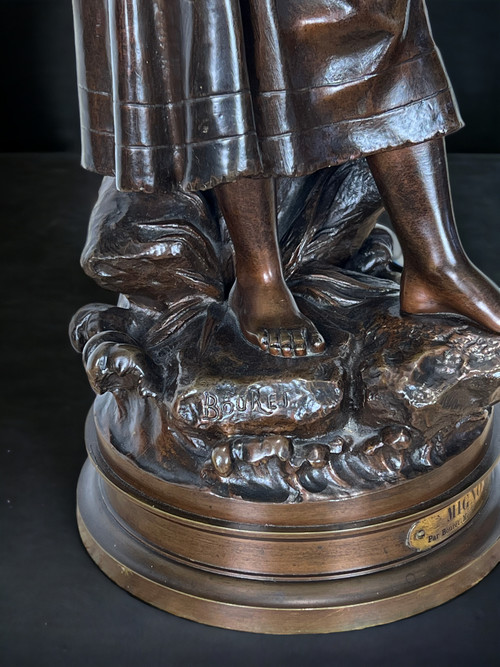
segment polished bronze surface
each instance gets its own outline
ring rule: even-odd
[[[216,195],[233,243],[236,280],[231,290],[229,302],[233,311],[237,314],[241,330],[248,341],[275,356],[293,357],[324,352],[325,342],[311,321],[300,312],[284,279],[278,243],[274,183],[272,179],[256,179],[240,179],[216,188]]]
[[[246,339],[272,354],[288,357],[321,352],[325,344],[315,325],[300,312],[284,280],[276,238],[273,187],[265,178],[276,176],[299,176],[367,155],[400,240],[407,264],[402,291],[402,311],[414,313],[458,312],[499,333],[500,329],[499,290],[469,263],[458,241],[448,190],[446,161],[440,137],[461,127],[447,78],[429,31],[424,4],[419,0],[387,0],[383,3],[325,1],[304,6],[303,2],[284,0],[271,4],[260,0],[233,0],[222,5],[216,0],[136,3],[132,0],[115,0],[105,9],[101,0],[80,0],[75,5],[85,167],[115,176],[118,189],[151,192],[180,185],[183,189],[202,190],[227,182],[217,193],[235,249],[237,279],[230,300]],[[243,176],[261,176],[254,184]]]
[[[436,497],[448,498],[455,493],[459,493],[475,479],[481,478],[496,462],[496,449],[490,446],[491,442],[498,437],[498,428],[494,430],[492,423],[465,451],[454,458],[452,465],[439,467],[422,476],[407,481],[402,485],[397,485],[348,498],[326,500],[314,498],[314,504],[300,503],[253,502],[229,497],[221,497],[208,488],[198,487],[195,496],[192,488],[166,481],[138,464],[115,448],[111,442],[97,433],[92,412],[87,419],[86,438],[89,457],[109,481],[111,485],[130,493],[132,487],[147,489],[147,496],[158,509],[175,507],[188,515],[197,515],[222,524],[247,524],[250,530],[252,526],[317,526],[332,527],[339,523],[364,522],[375,517],[383,517],[389,514],[398,516],[406,513],[418,503],[423,510],[433,504]],[[137,502],[141,502],[141,491],[137,496]]]
[[[214,511],[208,519],[198,515],[209,501],[203,493],[192,490],[194,507],[201,508],[195,513],[186,513],[179,487],[170,486],[170,505],[144,497],[145,484],[140,469],[136,469],[137,480],[130,478],[125,483],[104,467],[99,469],[104,476],[100,483],[100,495],[128,529],[152,545],[179,560],[188,561],[194,566],[215,571],[228,570],[239,576],[293,578],[312,577],[316,579],[333,577],[363,569],[376,570],[415,556],[416,549],[408,536],[414,529],[415,522],[432,521],[435,514],[467,499],[471,488],[483,502],[488,495],[489,475],[492,465],[487,456],[467,476],[456,466],[456,477],[443,493],[437,492],[442,481],[427,475],[426,482],[432,493],[432,499],[423,506],[422,495],[409,488],[405,507],[395,507],[390,493],[386,493],[386,506],[371,502],[370,497],[342,502],[352,507],[344,509],[344,517],[336,515],[335,508],[339,503],[329,502],[316,514],[315,501],[309,504],[305,525],[293,513],[284,511],[283,506],[270,504],[260,510],[260,524],[251,516],[247,503],[233,499],[226,503],[232,510],[233,516],[240,516],[240,522],[215,521]],[[494,457],[499,458],[498,442],[491,449]],[[417,508],[411,503],[417,497]],[[480,484],[486,487],[478,493]],[[482,505],[478,499],[477,510]]]
[[[436,140],[410,148],[404,148],[371,156],[369,163],[403,250],[405,265],[401,280],[401,310],[408,313],[458,313],[466,316],[496,333],[500,333],[500,294],[498,288],[473,266],[465,254],[457,233],[449,187],[445,149],[442,141]]]
[[[300,175],[386,149],[421,142],[459,129],[462,123],[439,54],[433,42],[423,0],[273,0],[142,0],[75,0],[75,16],[82,125],[84,167],[115,177],[118,189],[152,192],[180,183],[184,189],[200,190],[244,176]]]
[[[104,175],[82,259],[83,268],[98,284],[119,293],[118,305],[90,304],[75,314],[69,332],[97,396],[86,431],[90,460],[82,474],[79,496],[80,530],[90,553],[110,576],[140,597],[180,615],[223,626],[272,632],[326,631],[382,622],[414,613],[453,596],[485,575],[498,559],[498,490],[492,489],[500,439],[492,421],[492,406],[499,401],[500,292],[468,259],[459,241],[449,189],[444,136],[462,127],[454,97],[430,32],[424,0],[313,0],[198,0],[75,0],[75,10],[84,166]],[[404,268],[393,262],[393,233],[379,223],[385,207],[402,249]],[[473,530],[479,538],[473,548],[464,537]],[[236,610],[232,619],[223,617],[226,605]]]
[[[264,354],[255,346],[244,343],[224,296],[232,275],[223,261],[227,246],[220,240],[221,255],[209,252],[213,222],[203,199],[194,195],[161,196],[151,201],[152,222],[136,220],[136,195],[104,186],[95,209],[84,262],[99,282],[127,294],[118,307],[94,304],[78,312],[71,327],[75,348],[82,350],[87,374],[97,394],[92,417],[111,461],[122,455],[161,481],[189,483],[223,497],[238,497],[249,501],[300,504],[303,500],[347,499],[390,487],[397,498],[397,484],[433,472],[463,453],[473,458],[473,443],[487,433],[491,406],[498,400],[498,360],[500,341],[497,335],[445,317],[425,318],[398,315],[398,277],[390,259],[390,236],[381,228],[370,233],[380,208],[366,164],[315,175],[307,201],[283,239],[286,277],[304,312],[321,326],[327,346],[323,354],[286,359]],[[336,258],[345,253],[342,267],[327,264],[335,237],[343,237]],[[362,200],[351,199],[351,184],[365,178]],[[173,302],[161,303],[159,290],[170,285]],[[195,211],[204,225],[181,219]],[[160,222],[154,213],[162,207],[165,218]],[[327,196],[336,189],[333,207]]]
[[[94,467],[87,461],[79,484],[79,524],[83,540],[92,557],[109,576],[128,591],[158,607],[193,620],[234,629],[281,634],[345,630],[379,624],[417,613],[460,594],[488,573],[500,559],[500,521],[498,473],[499,440],[490,445],[484,465],[479,464],[465,481],[459,471],[456,485],[427,504],[408,507],[406,511],[367,519],[338,522],[333,526],[301,525],[295,516],[294,526],[276,525],[272,504],[261,510],[270,512],[270,521],[262,520],[262,524],[228,523],[179,511],[179,506],[163,506],[136,491],[130,481],[119,486],[108,479],[109,470]],[[184,505],[181,485],[177,497],[171,501]],[[248,510],[239,513],[249,519]]]

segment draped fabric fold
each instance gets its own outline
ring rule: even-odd
[[[82,134],[82,163],[87,169],[115,176],[118,189],[150,192],[180,186],[187,190],[206,189],[242,176],[299,176],[375,152],[422,141],[458,130],[462,124],[441,59],[431,36],[424,0],[179,0],[74,0]]]

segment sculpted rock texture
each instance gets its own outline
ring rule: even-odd
[[[105,178],[94,212],[82,260],[85,270],[101,285],[120,293],[117,307],[91,303],[75,315],[71,328],[74,347],[83,353],[84,364],[97,397],[93,411],[99,434],[125,455],[161,479],[205,487],[217,494],[259,501],[296,502],[306,499],[352,496],[411,478],[438,466],[465,449],[485,430],[489,408],[500,399],[499,338],[458,317],[399,315],[399,269],[392,261],[392,239],[388,231],[375,225],[382,211],[380,198],[364,160],[297,179],[284,179],[278,183],[280,233],[285,277],[304,314],[315,321],[327,344],[324,355],[286,360],[265,355],[244,340],[226,300],[233,278],[231,246],[223,220],[211,196],[177,191],[161,195],[118,193],[111,178]]]

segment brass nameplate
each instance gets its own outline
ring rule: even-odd
[[[488,495],[488,483],[482,481],[456,501],[434,513],[413,524],[408,535],[408,545],[415,550],[423,551],[438,545],[450,537],[463,527],[476,515],[483,505]]]

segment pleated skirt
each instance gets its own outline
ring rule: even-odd
[[[154,192],[179,187],[189,190],[202,190],[246,176],[298,176],[380,151],[417,143],[458,130],[462,124],[442,60],[431,35],[424,0],[74,0],[82,139],[82,161],[85,168],[116,177],[118,190]]]

